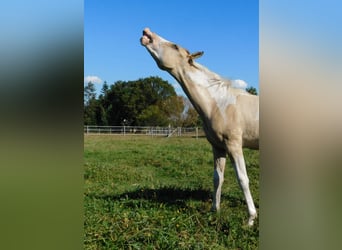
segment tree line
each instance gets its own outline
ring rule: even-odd
[[[108,85],[105,81],[102,87],[100,95],[97,98],[94,84],[90,81],[84,88],[84,125],[113,126],[127,125],[134,126],[178,126],[187,127],[200,126],[201,123],[198,115],[188,100],[184,97],[177,95],[172,85],[159,77],[148,77],[139,79],[135,81],[117,81],[112,85]]]
[[[84,125],[113,126],[127,125],[132,126],[161,126],[188,127],[201,126],[201,121],[197,113],[187,98],[177,95],[172,85],[159,77],[151,76],[152,77],[142,78],[135,81],[118,81],[109,86],[105,81],[102,87],[101,92],[97,98],[95,87],[92,82],[88,82],[84,88]],[[257,94],[255,87],[250,87],[245,90],[253,94]]]

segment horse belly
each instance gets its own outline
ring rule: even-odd
[[[243,143],[243,147],[246,148],[258,150],[259,148],[259,139],[244,139]]]
[[[249,148],[252,149],[259,149],[259,126],[258,122],[254,122],[253,124],[247,124],[251,126],[249,126],[245,127],[243,135],[243,147]]]

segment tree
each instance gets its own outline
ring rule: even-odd
[[[107,126],[108,124],[107,117],[107,113],[106,111],[99,100],[97,103],[96,110],[96,115],[95,113],[96,119],[96,125],[103,126]]]
[[[184,109],[184,102],[182,97],[180,96],[175,95],[169,97],[162,101],[158,103],[158,107],[159,106],[161,111],[167,119],[168,123],[167,125],[171,125],[176,127],[181,126],[182,122],[182,113]]]
[[[88,83],[84,88],[84,124],[87,125],[96,125],[97,123],[96,115],[97,109],[97,104],[95,88],[94,84],[92,82],[88,82]]]
[[[107,91],[108,93],[109,87],[106,81],[104,81],[103,88],[102,86],[101,93],[102,95],[106,95]]]
[[[246,88],[246,91],[253,95],[258,95],[256,88],[253,87],[253,86],[249,86],[251,87]]]
[[[176,99],[169,100],[167,99],[176,97],[176,93],[172,85],[166,81],[158,77],[149,77],[136,80],[137,81],[117,81],[107,90],[103,97],[103,106],[107,114],[107,120],[109,125],[120,125],[124,119],[131,125],[135,126],[144,125],[155,125],[156,121],[151,118],[152,117],[158,121],[163,123],[167,122],[171,122],[170,118],[172,111],[176,105],[170,104],[166,105],[167,102],[171,102]]]
[[[150,105],[139,114],[137,118],[138,124],[142,126],[167,126],[168,124],[168,119],[165,115],[160,109],[159,106],[155,105]]]
[[[86,86],[84,88],[84,103],[85,105],[89,105],[90,101],[95,99],[96,97],[95,87],[93,83],[92,82],[88,82]]]
[[[196,112],[193,108],[190,103],[186,98],[177,95],[172,85],[159,77],[148,77],[139,79],[135,81],[118,81],[111,85],[104,82],[100,95],[96,98],[95,86],[90,82],[84,88],[84,125],[107,125],[118,126],[123,124],[133,126],[196,126],[201,123]]]

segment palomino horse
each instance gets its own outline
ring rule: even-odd
[[[140,42],[148,51],[156,62],[159,68],[168,72],[177,80],[199,114],[203,121],[203,125],[206,136],[212,147],[214,159],[214,192],[212,209],[217,211],[220,207],[221,189],[223,183],[226,157],[228,155],[236,172],[237,178],[247,203],[249,215],[248,225],[252,226],[257,215],[256,209],[251,195],[243,152],[243,147],[254,149],[259,149],[259,98],[233,86],[235,82],[223,78],[193,60],[203,55],[203,52],[191,53],[187,50],[157,35],[146,28],[143,32]]]

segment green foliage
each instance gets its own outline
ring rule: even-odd
[[[95,86],[90,82],[84,89],[84,125],[122,125],[125,119],[126,125],[137,126],[166,126],[170,125],[175,127],[180,126],[199,126],[199,117],[192,107],[188,108],[188,101],[183,97],[177,95],[172,85],[158,77],[149,77],[131,81],[118,81],[111,85],[104,82],[100,95],[96,99]]]
[[[84,123],[87,124],[95,124],[97,121],[96,117],[97,115],[97,109],[98,107],[96,97],[95,87],[93,83],[92,82],[88,82],[88,83],[84,88]]]
[[[106,82],[103,86],[100,97],[97,101],[98,110],[96,109],[97,114],[96,125],[103,125],[105,123],[109,125],[121,125],[124,120],[126,120],[128,125],[138,126],[141,125],[147,126],[148,125],[167,125],[171,123],[173,118],[170,114],[174,111],[174,106],[180,106],[175,102],[172,103],[178,105],[163,105],[166,103],[173,101],[176,96],[174,88],[167,82],[158,77],[148,77],[150,78],[139,79],[135,81],[118,81],[109,87]]]
[[[161,102],[171,97],[176,95],[176,94],[172,86],[167,82],[158,77],[148,77],[150,78],[140,79],[136,81],[132,81],[124,82],[120,81],[112,85],[106,96],[104,98],[106,103],[110,104],[111,108],[108,119],[111,125],[112,124],[120,125],[122,120],[126,119],[129,125],[156,125],[154,123],[158,121],[162,121],[168,119],[163,116],[163,111],[160,105]],[[154,117],[158,119],[155,122]]]
[[[168,126],[168,120],[167,118],[160,109],[160,107],[156,105],[150,105],[140,113],[137,117],[138,124],[144,126]]]
[[[92,82],[88,82],[86,86],[84,86],[84,102],[86,105],[90,105],[89,104],[93,99],[94,101],[96,97],[95,88],[94,84]]]
[[[251,86],[247,88],[246,87],[246,91],[251,94],[254,95],[258,95],[256,88],[252,86]]]
[[[222,188],[222,208],[220,213],[210,212],[212,192],[213,159],[209,143],[203,138],[163,138],[115,136],[86,136],[84,142],[85,182],[84,205],[85,210],[84,233],[84,249],[258,249],[258,221],[252,229],[245,226],[248,216],[246,205],[241,191],[237,183],[233,169],[228,160],[225,175],[225,182]],[[259,151],[244,150],[252,193],[258,209],[259,199],[258,194],[259,180]]]

